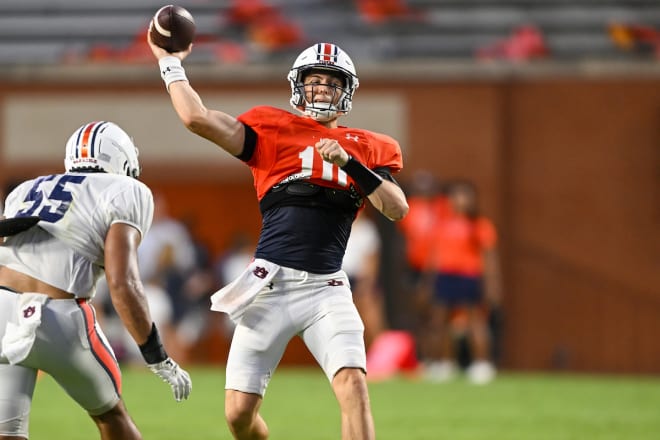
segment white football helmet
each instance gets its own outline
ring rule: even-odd
[[[352,98],[359,84],[354,64],[346,52],[334,44],[328,43],[318,43],[304,50],[297,58],[287,76],[291,86],[292,94],[290,101],[291,105],[296,109],[318,121],[326,121],[336,118],[338,114],[346,114],[352,109]],[[306,100],[303,81],[305,74],[312,69],[330,70],[341,74],[345,79],[345,86],[341,91],[342,93],[336,105],[329,103],[311,103]]]
[[[74,171],[80,171],[101,170],[106,172],[138,178],[141,170],[138,159],[139,152],[126,132],[112,122],[94,121],[83,125],[73,133],[67,142],[64,164],[67,172]]]

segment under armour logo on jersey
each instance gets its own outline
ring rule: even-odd
[[[341,280],[338,280],[332,279],[327,281],[327,285],[330,286],[334,287],[339,286],[343,286],[344,284],[345,283]]]
[[[30,307],[26,307],[23,311],[23,317],[27,319],[28,318],[29,318],[35,314],[36,310],[35,306],[28,306]]]
[[[269,272],[263,267],[258,266],[253,270],[253,274],[259,278],[263,279],[267,276]]]
[[[358,142],[359,139],[357,135],[352,135],[349,133],[346,134],[346,139],[351,140],[355,141],[353,142]]]

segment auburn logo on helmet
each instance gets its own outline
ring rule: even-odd
[[[317,61],[321,62],[334,64],[337,63],[338,57],[338,48],[336,45],[328,43],[319,43],[316,48],[317,54]]]

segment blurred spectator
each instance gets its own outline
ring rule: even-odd
[[[408,195],[409,213],[402,221],[397,224],[403,236],[405,257],[403,290],[409,293],[414,306],[412,313],[415,315],[412,326],[422,358],[432,350],[433,339],[426,331],[426,324],[430,307],[430,293],[432,289],[433,280],[428,267],[432,245],[430,238],[440,218],[445,215],[448,209],[448,203],[446,197],[442,193],[439,179],[430,172],[424,169],[415,171],[409,184],[406,189]]]
[[[263,17],[279,15],[280,13],[279,9],[264,0],[232,0],[231,5],[228,11],[228,18],[236,24],[247,25]]]
[[[632,52],[638,52],[643,54],[652,53],[658,59],[660,59],[660,31],[650,26],[635,24],[613,23],[608,28],[608,32],[611,40],[620,49]]]
[[[419,14],[410,8],[406,0],[355,0],[356,7],[362,18],[365,22],[372,24],[378,24],[398,19],[420,18]]]
[[[214,264],[214,272],[220,289],[235,280],[246,268],[254,258],[256,244],[247,233],[241,232],[237,232],[233,237],[231,242],[225,251],[217,259]],[[233,334],[234,324],[226,314],[212,313],[210,318],[214,320],[213,329],[219,331],[223,337],[229,340]]]
[[[425,272],[431,245],[428,239],[435,226],[437,219],[447,211],[448,203],[441,191],[441,187],[439,179],[427,170],[416,170],[410,184],[406,189],[408,194],[409,214],[398,224],[405,239],[405,255],[412,283],[416,284]]]
[[[457,371],[455,336],[464,334],[470,350],[470,364],[467,369],[468,379],[477,384],[487,383],[495,377],[495,369],[491,356],[491,337],[488,321],[489,309],[498,307],[501,295],[501,287],[498,256],[496,250],[497,233],[492,222],[478,212],[477,190],[472,183],[465,181],[453,181],[448,186],[447,194],[451,209],[440,219],[430,238],[433,244],[433,250],[430,254],[430,268],[435,273],[430,320],[428,332],[436,338],[436,343],[427,372],[429,379],[441,381],[452,378]]]
[[[138,250],[140,270],[144,283],[154,284],[165,289],[170,297],[174,308],[174,322],[178,323],[185,313],[188,306],[188,299],[183,293],[183,286],[188,276],[193,270],[197,262],[195,245],[186,225],[182,221],[170,217],[168,203],[163,194],[154,191],[154,213],[152,227],[143,239]]]
[[[372,382],[387,380],[401,373],[408,374],[417,370],[418,364],[414,335],[407,331],[391,329],[387,320],[385,307],[384,294],[380,281],[382,250],[382,237],[377,225],[369,216],[369,211],[361,211],[353,223],[344,258],[342,268],[348,274],[354,301],[365,327],[365,343],[367,350],[367,362],[368,380]]]
[[[99,42],[93,43],[87,48],[83,49],[75,47],[65,53],[62,61],[66,63],[79,63],[85,61],[90,61],[96,63],[121,63],[132,64],[153,62],[153,55],[147,42],[148,27],[146,23],[132,38],[127,44],[119,44],[111,42]],[[247,54],[243,42],[230,39],[213,32],[202,33],[198,31],[195,36],[194,41],[196,51],[211,54],[217,61],[227,64],[241,64],[247,62]],[[226,20],[220,20],[223,24]]]
[[[379,278],[381,251],[381,239],[380,234],[375,224],[363,210],[354,221],[344,257],[342,269],[347,273],[351,286],[354,301],[365,325],[365,344],[367,349],[378,335],[387,327],[386,323],[384,305],[382,294],[379,284]]]
[[[208,296],[216,285],[204,277],[202,262],[204,253],[194,240],[185,223],[170,216],[167,200],[163,194],[153,190],[154,202],[154,213],[152,226],[138,247],[138,261],[145,292],[155,323],[159,327],[164,344],[170,352],[175,353],[178,358],[185,359],[187,352],[199,333],[199,327],[203,322],[199,317],[200,296],[206,295],[205,310],[208,310]],[[97,286],[98,293],[95,299],[99,313],[99,320],[119,358],[127,363],[142,358],[131,342],[130,337],[119,321],[110,304],[105,283],[102,279]]]
[[[481,60],[494,60],[527,61],[547,57],[550,52],[543,34],[539,28],[531,24],[517,27],[513,31],[511,35],[501,40],[477,50],[476,57]]]
[[[115,353],[119,362],[126,363],[144,363],[143,358],[138,347],[116,313],[112,305],[110,295],[105,277],[102,277],[98,282],[96,288],[96,294],[93,301],[97,316],[97,320]],[[173,323],[173,306],[167,293],[162,287],[152,284],[144,283],[144,291],[153,321],[159,329],[165,348],[170,352],[177,352],[178,356],[179,347],[176,340],[175,329]]]
[[[226,314],[213,313],[210,309],[210,297],[215,291],[234,280],[246,267],[253,258],[255,245],[248,235],[244,233],[235,234],[228,248],[216,260],[212,259],[204,243],[194,238],[194,234],[190,233],[196,250],[196,264],[185,279],[181,291],[182,295],[186,298],[187,307],[176,328],[176,339],[180,349],[180,357],[187,357],[190,362],[224,362],[224,357],[216,358],[219,349],[224,346],[228,349],[228,343],[231,339],[234,329],[234,324]],[[190,232],[194,230],[194,225],[190,221],[184,222]]]
[[[92,44],[85,54],[81,55],[75,52],[67,54],[64,61],[69,62],[78,62],[85,58],[90,61],[95,62],[113,62],[136,63],[149,61],[151,55],[149,47],[146,42],[147,38],[147,30],[145,25],[145,29],[139,31],[127,46],[117,47],[109,43],[100,42]]]
[[[240,232],[234,235],[232,240],[225,252],[221,255],[214,264],[214,268],[217,279],[221,287],[230,283],[240,275],[254,258],[255,244],[248,234]]]
[[[176,323],[176,338],[181,349],[180,358],[192,355],[201,339],[205,336],[211,323],[210,296],[220,287],[214,272],[213,263],[207,245],[197,238],[194,233],[194,218],[187,218],[181,223],[186,227],[194,249],[194,264],[191,269],[184,274],[183,281],[181,285],[180,294],[184,299],[185,307]]]
[[[144,284],[152,289],[161,289],[167,294],[172,306],[171,326],[172,331],[168,336],[168,344],[180,359],[185,359],[204,332],[207,322],[210,295],[217,287],[208,253],[205,246],[196,240],[191,231],[190,224],[170,216],[167,200],[162,193],[154,192],[154,216],[152,227],[143,240],[138,249],[140,269]]]
[[[302,29],[298,24],[285,16],[280,8],[264,0],[233,0],[227,14],[227,21],[245,32],[247,38],[254,48],[266,53],[270,53],[288,49],[296,49],[305,43]]]

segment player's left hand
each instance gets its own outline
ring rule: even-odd
[[[180,401],[188,398],[192,388],[192,382],[189,374],[178,365],[175,361],[169,357],[162,362],[155,364],[148,364],[148,368],[165,382],[171,386],[174,396],[177,401]]]
[[[333,163],[340,167],[344,166],[349,161],[349,155],[337,141],[333,139],[320,139],[314,146],[324,161]]]

